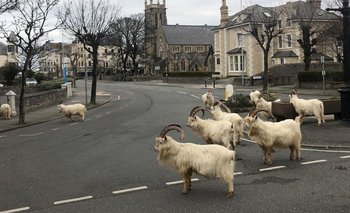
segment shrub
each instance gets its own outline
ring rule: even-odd
[[[229,106],[230,107],[251,107],[253,106],[250,100],[250,96],[249,95],[237,94],[228,98]]]
[[[18,66],[16,65],[9,64],[5,66],[0,68],[0,72],[2,75],[4,79],[8,85],[13,85],[14,81],[16,76],[20,70]]]
[[[39,85],[43,80],[47,80],[47,77],[46,79],[45,74],[41,73],[35,73],[34,77],[37,81]]]
[[[211,77],[212,73],[213,72],[205,72],[197,71],[191,72],[185,71],[187,72],[167,72],[169,78],[170,77]],[[163,76],[165,76],[165,73],[163,73]]]
[[[322,73],[320,72],[300,72],[299,71],[298,76],[299,81],[304,82],[321,82],[323,79]],[[325,76],[327,81],[339,82],[343,81],[344,72],[340,72],[328,71],[327,73],[326,71],[326,76]]]

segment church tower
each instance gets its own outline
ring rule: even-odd
[[[162,4],[157,0],[157,3],[153,3],[153,0],[150,0],[150,3],[148,4],[147,0],[144,3],[145,5],[145,57],[146,61],[145,66],[145,74],[151,74],[155,72],[154,68],[157,55],[156,56],[157,40],[157,35],[159,30],[161,26],[167,25],[166,6],[166,1],[164,0]]]

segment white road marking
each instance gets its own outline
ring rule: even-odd
[[[313,161],[303,162],[300,164],[305,165],[318,163],[325,162],[328,160],[317,160]]]
[[[344,159],[350,158],[350,155],[346,156],[342,156],[339,158]]]
[[[260,172],[265,171],[275,170],[278,169],[285,168],[285,166],[274,166],[276,167],[271,167],[267,168],[259,169]]]
[[[5,135],[1,136],[0,134],[0,138],[8,137]]]
[[[120,100],[120,96],[118,94],[117,99],[118,100]]]
[[[44,134],[44,132],[38,132],[40,133],[30,134],[18,135],[21,137],[32,137]]]
[[[321,150],[317,149],[311,149],[303,148],[300,150],[307,151],[321,152],[332,153],[350,153],[350,151],[336,150],[325,150],[319,149]]]
[[[85,119],[84,122],[92,120],[90,119]]]
[[[195,95],[190,95],[195,98],[199,99],[201,98]]]
[[[57,201],[54,202],[54,205],[58,205],[62,204],[75,202],[82,201],[86,200],[91,199],[94,197],[92,196],[83,196],[85,197],[81,197],[70,199],[65,200]]]
[[[240,139],[251,143],[256,143],[256,142],[248,139],[242,138]]]
[[[2,211],[0,213],[12,213],[16,212],[25,211],[30,209],[30,207],[25,207],[21,208],[14,209]]]
[[[184,182],[185,181],[182,180],[178,181],[166,182],[166,185],[171,185],[180,184]],[[190,180],[194,182],[196,181],[200,181],[199,180],[198,178],[194,178]]]
[[[186,92],[178,91],[176,92],[182,94],[188,94]]]
[[[140,186],[142,187],[138,187],[126,189],[114,191],[111,193],[116,194],[120,194],[130,192],[142,190],[149,188],[146,186]]]
[[[55,131],[61,128],[54,128],[50,130]]]
[[[111,113],[112,112],[106,112],[105,115],[107,115]]]
[[[102,117],[104,115],[97,115],[96,118]]]
[[[77,122],[69,124],[70,126],[77,125],[79,123]]]
[[[244,173],[240,172],[236,172],[236,173],[233,174],[235,175],[242,175]]]

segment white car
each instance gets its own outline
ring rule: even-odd
[[[4,86],[4,85],[0,83],[0,88]]]
[[[31,78],[27,78],[26,81],[26,85],[29,86],[36,86],[38,84],[36,80],[37,79]]]

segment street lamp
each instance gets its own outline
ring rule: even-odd
[[[340,89],[338,90],[341,95],[341,106],[342,120],[346,121],[350,121],[350,57],[349,59],[350,53],[350,35],[349,26],[350,20],[349,22],[350,15],[349,0],[344,0],[342,1],[343,7],[341,8],[336,8],[338,9],[330,8],[325,9],[328,11],[340,11],[343,15],[343,59],[344,57],[343,63],[344,81],[344,85],[340,86]]]

